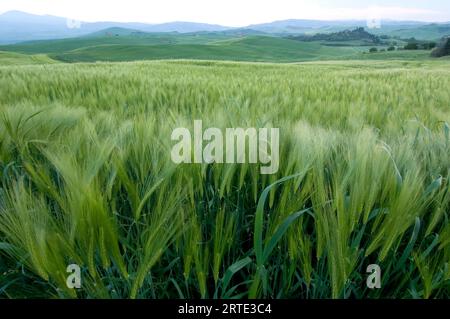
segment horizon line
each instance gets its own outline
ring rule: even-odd
[[[51,17],[78,21],[82,23],[112,23],[131,24],[136,23],[136,24],[159,25],[173,23],[190,23],[210,25],[214,25],[231,29],[236,28],[243,28],[257,25],[274,23],[278,22],[299,20],[306,21],[331,22],[360,22],[367,21],[367,19],[357,19],[353,18],[345,19],[322,19],[300,18],[292,18],[280,19],[258,23],[253,23],[247,24],[240,26],[231,26],[223,24],[193,21],[173,20],[168,21],[164,22],[154,22],[132,21],[123,21],[105,20],[85,21],[76,19],[72,19],[69,17],[67,17],[44,13],[44,14],[33,13],[21,10],[8,10],[6,11],[0,11],[0,16],[5,14],[14,12],[19,13],[42,17]],[[380,19],[380,21],[403,22],[416,23],[439,24],[449,24],[450,20],[430,20],[410,19],[412,20],[392,19],[387,18],[385,19]]]

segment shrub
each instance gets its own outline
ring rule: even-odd
[[[389,51],[394,51],[397,49],[393,46],[391,46],[386,50]]]
[[[420,48],[426,50],[430,50],[436,47],[436,43],[434,42],[428,42],[430,43],[426,42],[428,43],[422,43],[420,46]]]
[[[418,44],[416,43],[411,43],[413,42],[409,43],[406,45],[404,47],[405,50],[418,50],[419,48]]]
[[[375,47],[371,47],[373,48],[370,48],[369,52],[372,53],[378,52],[378,49]]]
[[[450,37],[445,37],[447,38],[443,38],[439,45],[432,51],[431,56],[436,57],[441,57],[450,55]]]

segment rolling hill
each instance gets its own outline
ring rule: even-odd
[[[0,51],[0,65],[22,65],[39,64],[43,64],[56,63],[58,62],[50,58],[46,55],[29,55],[11,52],[4,52]]]
[[[109,28],[85,36],[73,38],[47,40],[29,41],[16,44],[0,46],[0,51],[9,51],[30,54],[40,54],[61,53],[82,48],[109,45],[152,45],[197,44],[207,44],[230,39],[240,38],[251,35],[264,35],[260,32],[251,30],[245,30],[221,32],[201,32],[185,34],[173,33],[148,33],[132,29],[118,28]]]
[[[307,41],[303,41],[299,38],[287,38],[269,35],[248,29],[243,32],[238,30],[222,32],[204,32],[184,34],[174,33],[146,33],[134,29],[111,28],[77,38],[50,40],[32,41],[14,45],[0,46],[0,51],[16,52],[21,54],[38,55],[47,54],[51,59],[68,62],[125,61],[175,59],[217,60],[268,62],[295,62],[321,60],[367,59],[403,59],[426,58],[430,51],[412,52],[404,51],[387,54],[361,54],[368,51],[368,44],[383,48],[383,44],[368,43],[359,41],[347,41],[335,42],[324,39],[320,41],[314,37],[309,37]]]
[[[355,48],[327,47],[315,42],[305,42],[269,36],[248,36],[241,38],[236,38],[202,44],[188,44],[184,43],[172,44],[163,44],[159,43],[153,44],[104,44],[83,47],[58,53],[51,53],[50,58],[66,62],[124,61],[174,59],[228,60],[233,61],[295,62],[322,59],[335,59],[352,56],[362,50]]]
[[[284,34],[311,34],[336,32],[357,27],[366,27],[366,21],[360,20],[355,21],[349,20],[330,21],[310,20],[285,20],[253,25],[241,28],[234,28],[218,25],[190,22],[172,22],[160,24],[107,22],[84,23],[71,25],[66,18],[44,15],[35,15],[17,11],[11,11],[0,15],[0,44],[12,44],[27,41],[70,38],[84,36],[101,32],[106,29],[131,29],[137,32],[160,33],[174,32],[183,34],[190,33],[224,33],[224,35],[243,33],[247,35],[251,32],[254,35],[267,33],[279,35]],[[435,40],[450,34],[450,23],[431,24],[422,22],[406,21],[381,21],[381,29],[371,29],[370,32],[379,35],[397,36],[403,38],[415,37],[421,40]]]
[[[129,29],[109,28],[87,36],[81,37],[62,39],[48,40],[30,41],[12,45],[0,46],[0,50],[31,54],[44,53],[60,53],[86,47],[105,45],[113,45],[117,44],[126,45],[146,45],[167,44],[178,43],[177,39],[178,37],[174,34],[161,34],[133,33],[133,31]]]
[[[204,31],[212,32],[213,31],[221,31],[229,29],[228,27],[201,23],[187,22],[172,22],[160,24],[133,23],[103,22],[87,23],[83,22],[78,26],[72,26],[68,25],[68,20],[65,18],[46,15],[38,15],[30,14],[18,11],[10,11],[0,15],[0,44],[9,44],[35,40],[48,39],[56,39],[74,37],[91,34],[109,28],[120,28],[140,30],[139,31],[156,33],[161,32],[171,32],[186,33]]]
[[[37,27],[30,34],[37,37],[42,35],[43,27],[51,33],[52,28],[59,30],[65,25],[64,32],[85,32],[91,29],[90,33],[58,39],[36,40],[7,45],[0,45],[0,51],[31,55],[36,59],[37,55],[46,55],[51,59],[68,62],[125,61],[171,59],[192,59],[273,62],[293,62],[338,59],[366,59],[379,58],[393,59],[400,56],[405,58],[416,56],[422,58],[428,53],[424,52],[414,54],[406,52],[362,56],[363,51],[368,51],[368,45],[386,49],[388,41],[380,41],[381,36],[373,35],[388,31],[403,40],[413,34],[417,39],[424,38],[434,39],[439,34],[446,34],[450,27],[444,24],[425,24],[417,22],[393,22],[388,26],[384,26],[380,29],[372,29],[369,34],[362,26],[352,30],[332,32],[327,31],[339,29],[346,25],[359,25],[362,21],[333,21],[289,20],[251,26],[247,28],[228,28],[215,25],[194,24],[178,22],[159,25],[102,23],[83,24],[81,29],[67,29],[66,19],[49,16],[36,16],[18,12],[10,12],[0,16],[0,26],[5,23],[9,25],[19,24],[23,29]],[[277,34],[273,32],[282,28],[299,31],[308,29],[309,35],[287,33]],[[6,39],[2,35],[12,29],[0,29],[0,43]],[[201,30],[192,32],[180,33],[180,31]],[[56,32],[51,35],[56,37],[62,34]],[[107,28],[97,29],[103,25]],[[22,30],[18,28],[15,32]]]

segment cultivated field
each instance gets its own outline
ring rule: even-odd
[[[78,62],[118,62],[171,59],[210,60],[256,62],[274,62],[272,63],[330,60],[429,60],[431,50],[401,50],[407,42],[403,40],[388,40],[384,43],[372,44],[360,40],[348,41],[299,41],[284,37],[261,35],[243,35],[216,33],[178,35],[135,33],[125,29],[114,29],[112,33],[98,33],[83,37],[54,40],[31,41],[12,45],[0,46],[0,51],[10,52],[31,55],[46,55],[54,60],[71,63]],[[396,51],[387,51],[389,41],[396,43]],[[378,48],[381,52],[368,54],[369,49],[373,47]]]
[[[449,298],[450,289],[450,61],[352,61],[293,64],[268,64],[198,61],[164,61],[118,63],[14,65],[9,59],[0,70],[0,297],[159,298]],[[192,128],[194,119],[202,120],[205,127],[280,127],[280,169],[276,175],[261,175],[257,164],[173,164],[170,157],[172,130],[178,127]],[[67,289],[67,265],[75,263],[82,267],[82,289]],[[382,272],[381,289],[366,288],[368,265],[379,264]],[[20,54],[8,58],[20,60]]]

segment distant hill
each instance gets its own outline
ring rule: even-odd
[[[314,35],[310,35],[291,36],[290,39],[301,41],[326,41],[330,42],[353,41],[362,41],[366,43],[377,44],[381,42],[380,38],[368,32],[362,27],[359,27],[353,30],[346,30],[333,33],[329,33],[325,34],[319,33]]]
[[[248,28],[268,33],[290,33],[294,34],[305,33],[312,33],[319,32],[322,30],[337,30],[366,25],[366,21],[329,21],[315,20],[293,19],[283,20],[260,24],[252,25],[248,26]]]
[[[249,28],[269,33],[294,33],[292,34],[304,33],[313,34],[327,31],[331,32],[335,32],[358,27],[367,27],[367,20],[315,20],[293,19],[283,20],[267,23],[255,25],[250,25]],[[380,29],[374,29],[380,31],[385,28],[403,28],[420,27],[429,23],[414,21],[406,21],[380,20]]]
[[[111,28],[121,28],[139,30],[139,31],[156,33],[161,32],[173,32],[186,33],[204,31],[221,31],[230,29],[231,28],[221,26],[201,23],[185,22],[174,22],[159,24],[131,23],[107,22],[102,22],[73,24],[65,18],[43,15],[35,15],[17,11],[11,11],[0,15],[0,44],[9,44],[22,42],[26,41],[48,39],[57,39],[82,36],[94,33],[103,30]]]
[[[249,28],[238,28],[236,29],[231,29],[219,32],[222,33],[220,34],[231,36],[239,36],[258,35],[267,35],[267,33]]]
[[[152,25],[148,25],[145,27],[139,29],[146,32],[170,32],[189,33],[203,31],[221,31],[231,29],[223,26],[210,24],[189,22],[171,22],[167,23]]]
[[[46,39],[76,36],[92,32],[92,31],[77,29],[69,29],[67,26],[67,20],[63,18],[45,15],[41,16],[33,15],[17,11],[11,11],[0,15],[0,43],[13,43],[23,41],[39,39]]]
[[[450,23],[430,23],[432,24],[420,25],[386,25],[379,29],[371,29],[370,32],[376,35],[387,35],[391,37],[401,38],[406,39],[414,37],[419,40],[438,40],[446,36],[450,36]]]
[[[84,36],[86,37],[95,38],[100,37],[129,36],[144,36],[149,34],[140,30],[131,29],[118,27],[112,27],[110,28],[104,29]]]
[[[248,26],[253,30],[276,34],[297,34],[313,35],[319,33],[333,33],[359,27],[367,28],[367,20],[347,20],[331,21],[309,20],[299,20],[291,19],[262,24]],[[450,34],[450,22],[444,23],[430,23],[414,21],[406,21],[380,20],[380,28],[375,28],[368,30],[375,35],[387,35],[392,37],[407,38],[414,37],[421,40],[436,40]]]
[[[94,34],[108,30],[112,31],[122,29],[129,29],[136,33],[142,32],[147,33],[178,33],[182,34],[223,32],[225,36],[230,34],[239,35],[261,35],[265,34],[282,35],[290,34],[295,35],[312,35],[320,33],[333,33],[353,28],[366,26],[366,21],[360,20],[327,21],[311,20],[285,20],[247,26],[242,28],[233,28],[219,25],[189,22],[172,22],[160,24],[104,22],[87,23],[83,22],[78,23],[69,21],[65,18],[46,15],[35,15],[17,11],[11,11],[0,15],[0,44],[11,44],[29,41],[74,38]],[[450,34],[450,23],[432,24],[410,21],[381,21],[381,29],[371,29],[370,32],[377,35],[395,36],[401,38],[409,38],[414,37],[420,40],[437,40]]]

